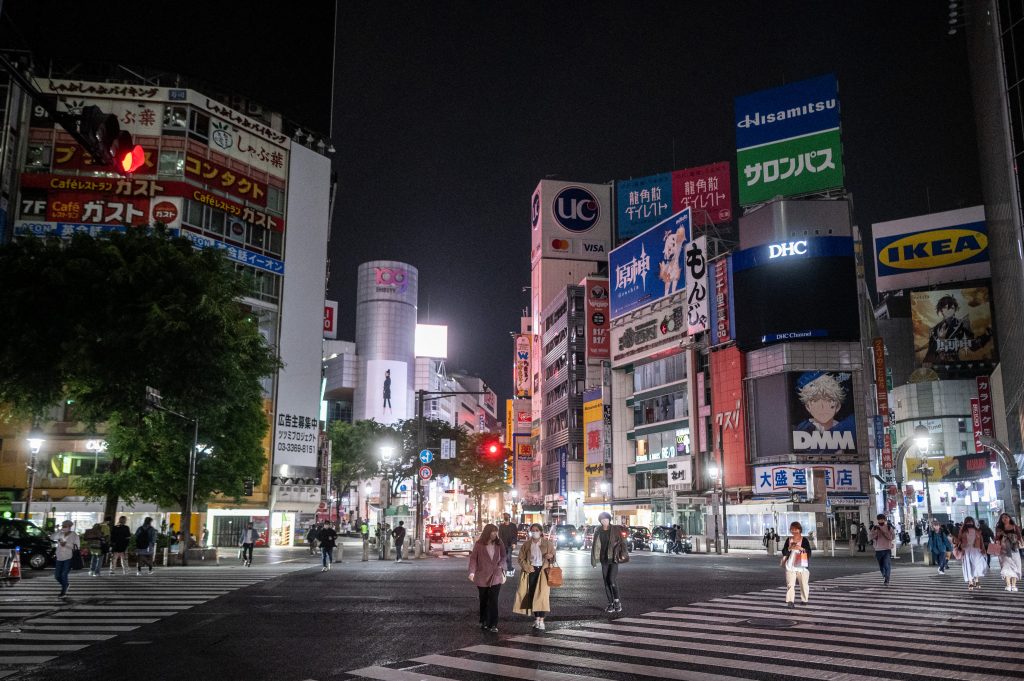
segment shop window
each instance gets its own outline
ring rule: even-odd
[[[269,231],[266,245],[265,247],[268,253],[279,256],[281,256],[283,252],[283,235],[279,232]]]
[[[173,150],[161,151],[159,155],[158,166],[158,175],[165,176],[182,176],[184,168],[184,152]]]
[[[48,171],[51,165],[52,153],[52,147],[48,145],[33,144],[28,146],[26,158],[25,171],[32,172]]]
[[[209,138],[210,116],[196,110],[189,111],[189,129],[190,135],[201,139],[205,141]]]
[[[203,213],[204,205],[198,202],[186,198],[183,208],[183,215],[182,219],[184,223],[197,227],[202,227],[203,223]]]
[[[262,249],[264,245],[266,230],[262,227],[250,224],[248,226],[246,242],[249,245]]]
[[[209,212],[207,221],[206,230],[216,235],[223,236],[226,228],[226,215],[223,211],[212,209]]]

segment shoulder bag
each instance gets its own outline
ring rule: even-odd
[[[624,542],[620,542],[616,547],[614,557],[614,563],[628,563],[630,559],[628,550]]]
[[[76,547],[72,550],[71,563],[71,570],[80,570],[84,568],[84,561],[80,549]]]
[[[561,587],[563,584],[563,574],[562,569],[558,566],[554,564],[545,569],[545,575],[549,587],[554,588]]]
[[[987,554],[991,556],[1000,556],[1002,553],[1002,543],[1000,542],[993,541],[988,544],[987,550]]]

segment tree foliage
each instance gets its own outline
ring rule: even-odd
[[[503,492],[510,490],[504,479],[504,455],[496,457],[483,455],[479,451],[484,442],[494,438],[493,434],[485,433],[476,433],[465,436],[459,443],[456,459],[439,462],[438,473],[459,479],[460,483],[474,499],[477,510],[478,524],[479,524],[482,500],[484,494]]]
[[[239,301],[249,288],[233,266],[214,250],[195,251],[185,239],[169,239],[159,226],[153,233],[140,229],[98,240],[81,234],[66,242],[23,239],[0,249],[0,306],[9,316],[0,334],[0,399],[21,416],[37,418],[60,399],[73,399],[77,416],[88,424],[107,422],[109,469],[85,480],[85,491],[93,497],[106,496],[110,516],[120,497],[183,506],[187,485],[187,459],[193,438],[192,424],[165,414],[145,411],[145,386],[160,390],[165,408],[199,419],[199,439],[207,447],[197,466],[196,499],[200,504],[216,492],[240,497],[245,478],[259,478],[265,461],[262,443],[267,427],[260,381],[280,365],[259,332],[259,317]]]

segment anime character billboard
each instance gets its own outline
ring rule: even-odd
[[[911,306],[914,334],[915,362],[918,367],[933,370],[940,375],[960,374],[967,373],[973,375],[987,374],[997,359],[993,330],[990,289],[985,286],[979,287],[911,292]]]
[[[852,375],[848,372],[811,371],[789,374],[789,393],[793,452],[810,454],[821,453],[856,452],[856,428],[854,408]]]

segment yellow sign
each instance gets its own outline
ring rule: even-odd
[[[960,228],[945,228],[914,233],[887,244],[880,251],[878,256],[881,265],[900,270],[922,270],[950,266],[973,258],[984,252],[988,245],[988,236],[979,230]]]
[[[590,499],[601,493],[596,486],[605,480],[604,463],[604,415],[603,400],[600,398],[584,402],[583,407],[584,448],[585,455],[584,476],[584,486],[586,498]]]

